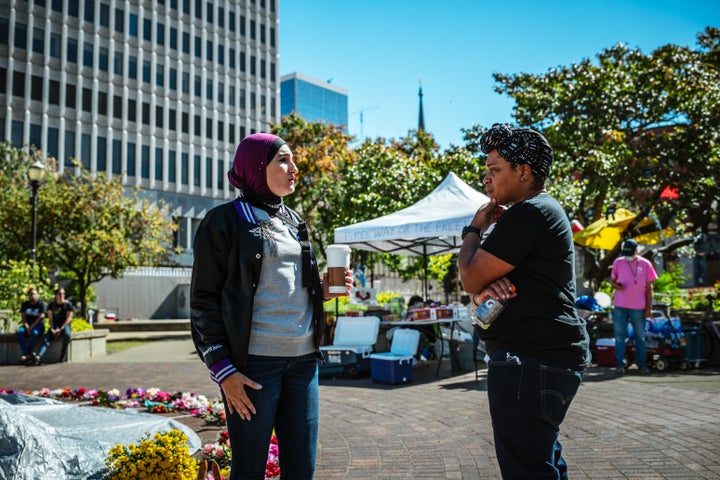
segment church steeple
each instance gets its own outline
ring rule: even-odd
[[[418,127],[418,131],[424,131],[425,129],[424,119],[423,106],[423,102],[422,98],[423,96],[421,83],[420,81],[419,91],[418,96],[419,94],[419,110]]]

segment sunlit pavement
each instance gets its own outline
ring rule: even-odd
[[[476,372],[452,372],[450,362],[444,361],[436,378],[436,362],[415,367],[413,382],[401,385],[384,385],[373,382],[369,376],[354,380],[323,378],[320,383],[321,419],[317,480],[356,479],[478,479],[499,478],[488,412],[483,368],[476,381]],[[708,367],[686,371],[674,370],[642,376],[631,370],[624,376],[616,377],[610,368],[591,367],[585,375],[583,384],[561,428],[561,440],[571,479],[719,479],[720,473],[720,368]],[[189,391],[215,397],[218,389],[207,376],[207,370],[195,355],[189,338],[176,336],[166,340],[153,342],[94,361],[44,365],[39,367],[0,366],[0,388],[35,390],[42,388],[82,387],[106,390],[155,387],[165,391]]]

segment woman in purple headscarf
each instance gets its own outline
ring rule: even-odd
[[[239,191],[238,198],[209,211],[199,226],[195,239],[193,272],[191,286],[191,328],[196,349],[220,387],[225,405],[229,435],[232,449],[231,479],[264,479],[269,442],[274,428],[279,442],[281,473],[287,479],[310,479],[314,476],[318,427],[318,359],[322,358],[319,348],[324,325],[323,301],[338,296],[329,293],[326,283],[321,281],[306,225],[298,215],[284,204],[283,197],[294,192],[298,172],[291,149],[280,137],[266,133],[258,133],[245,137],[238,147],[228,179]],[[345,279],[347,296],[353,284],[352,271]]]

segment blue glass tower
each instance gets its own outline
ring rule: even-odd
[[[308,122],[324,122],[335,125],[347,133],[348,119],[348,98],[347,91],[332,84],[297,73],[292,73],[281,77],[280,92],[280,101],[281,115],[286,115],[295,112]]]

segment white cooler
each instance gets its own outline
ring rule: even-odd
[[[420,334],[419,330],[411,329],[399,329],[394,332],[391,344],[391,351],[373,354],[370,356],[371,360],[371,377],[373,381],[381,383],[396,384],[411,382],[413,378],[414,355],[416,354],[419,342]]]
[[[320,347],[325,359],[325,363],[319,366],[319,375],[336,375],[341,374],[346,378],[356,378],[362,373],[370,371],[370,357],[373,351],[373,347],[377,340],[380,322],[380,318],[373,316],[354,317],[340,316],[336,321],[335,332],[332,345]]]

